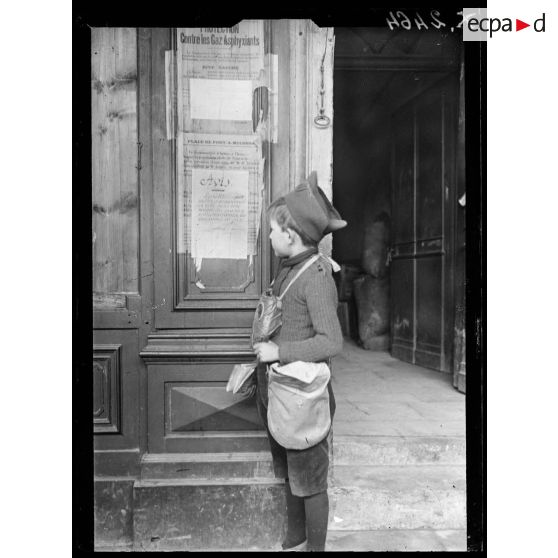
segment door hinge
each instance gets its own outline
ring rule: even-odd
[[[394,256],[395,250],[391,247],[387,250],[385,266],[388,267],[390,264],[392,260],[393,254]]]
[[[136,168],[139,172],[140,171],[142,167],[141,162],[141,156],[142,146],[143,146],[142,142],[137,142],[137,147],[138,151],[137,156],[137,163]]]

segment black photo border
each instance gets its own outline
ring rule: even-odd
[[[72,227],[72,335],[73,367],[72,378],[73,470],[72,489],[73,511],[73,551],[80,554],[93,552],[94,532],[93,477],[92,382],[91,368],[93,339],[91,226],[91,157],[90,28],[95,26],[156,27],[198,26],[205,23],[214,26],[229,26],[244,18],[288,19],[309,18],[320,26],[347,27],[384,27],[388,12],[398,8],[351,9],[340,6],[317,9],[287,7],[283,1],[277,6],[253,6],[247,9],[233,5],[223,8],[209,3],[180,10],[170,6],[156,10],[136,4],[97,2],[88,7],[73,3],[72,52],[73,95],[72,113],[73,126]],[[466,210],[466,357],[467,374],[466,405],[467,475],[467,527],[468,551],[484,555],[486,551],[486,220],[486,71],[486,42],[464,42],[465,70],[465,132],[467,205]],[[438,9],[446,21],[455,18],[456,8],[399,8],[406,11]]]

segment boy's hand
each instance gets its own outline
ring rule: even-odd
[[[253,397],[256,392],[256,381],[255,377],[256,373],[254,372],[242,385],[240,389],[236,393],[245,397],[245,398],[249,398]]]
[[[256,354],[259,361],[263,363],[270,362],[275,362],[279,360],[279,350],[278,345],[273,342],[269,341],[270,342],[258,343],[254,344],[254,350]]]

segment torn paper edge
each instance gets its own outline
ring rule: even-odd
[[[166,134],[168,141],[175,138],[174,102],[175,88],[175,73],[174,71],[175,53],[172,49],[165,51],[165,83],[166,105]]]
[[[183,68],[183,59],[180,52],[175,60],[176,64],[176,78],[177,92],[176,113],[177,117],[176,122],[176,129],[177,139],[176,146],[178,167],[177,170],[177,224],[178,228],[177,241],[177,249],[178,253],[185,254],[187,250],[185,223],[185,209],[184,211],[186,182],[184,159],[184,147],[183,112],[184,108],[182,100],[183,82],[182,84]],[[177,99],[180,98],[180,103]]]
[[[177,187],[177,205],[176,209],[177,215],[177,249],[178,253],[186,253],[185,226],[185,211],[184,207],[185,201],[184,193],[186,182],[183,160],[183,143],[181,135],[180,133],[177,144],[177,157],[179,162],[178,166]]]
[[[271,54],[271,64],[272,70],[270,74],[270,78],[271,82],[269,91],[270,113],[271,111],[270,118],[271,122],[270,127],[270,143],[278,143],[278,54]]]
[[[258,238],[260,234],[261,229],[263,206],[264,202],[265,186],[265,178],[264,174],[265,162],[265,158],[262,158],[259,163],[258,178],[260,185],[258,199],[257,221],[255,238],[254,253],[257,253],[258,245]]]

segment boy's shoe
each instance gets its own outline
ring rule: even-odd
[[[305,550],[307,542],[306,540],[305,540],[300,543],[293,545],[285,540],[282,544],[282,550],[285,551],[301,551]]]

